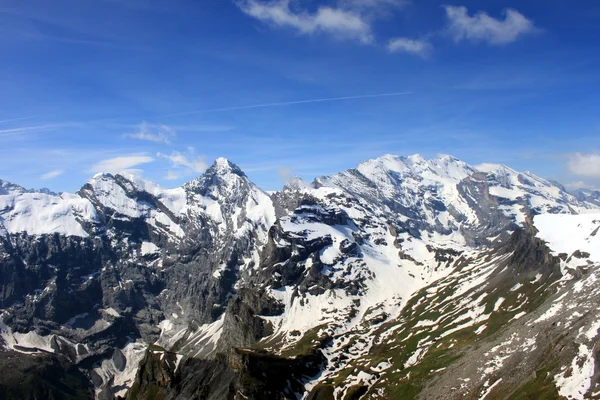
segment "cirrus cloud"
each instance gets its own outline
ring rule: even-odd
[[[63,174],[65,172],[62,170],[54,170],[41,175],[40,178],[42,180],[50,180],[55,178]]]
[[[143,164],[149,163],[154,161],[154,158],[144,155],[134,155],[130,156],[122,156],[109,159],[103,160],[93,165],[89,170],[89,172],[96,173],[113,173],[126,172],[133,167]]]
[[[150,141],[157,143],[171,144],[171,138],[175,136],[175,130],[167,125],[163,125],[151,124],[144,122],[142,122],[135,133],[130,133],[123,136],[130,138],[141,140]]]

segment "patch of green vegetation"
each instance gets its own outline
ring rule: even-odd
[[[319,331],[326,327],[328,325],[321,325],[316,327],[315,327],[305,333],[300,340],[297,341],[293,346],[283,351],[281,354],[282,357],[292,357],[297,356],[304,355],[308,354],[312,350],[319,346],[321,341],[324,337],[319,336]]]
[[[430,379],[435,375],[435,371],[437,371],[448,366],[460,358],[459,352],[444,348],[436,347],[432,347],[425,355],[421,361],[416,365],[402,370],[398,373],[391,373],[387,375],[388,381],[383,385],[389,398],[398,399],[415,399]]]
[[[166,396],[165,395],[163,388],[157,387],[159,386],[150,385],[146,387],[143,393],[140,390],[140,386],[136,382],[132,387],[128,395],[127,399],[146,400],[164,400]]]
[[[455,299],[450,299],[456,293],[461,282],[473,275],[473,271],[467,270],[450,280],[439,281],[422,289],[410,298],[397,319],[380,324],[374,334],[375,338],[385,337],[379,344],[377,339],[371,348],[368,356],[353,362],[322,384],[338,387],[349,383],[349,376],[355,376],[361,371],[377,375],[375,367],[384,361],[391,364],[369,390],[366,397],[383,388],[385,399],[415,399],[432,380],[446,368],[461,358],[467,349],[480,346],[482,342],[490,339],[507,327],[515,315],[523,311],[529,313],[544,303],[554,292],[549,288],[555,277],[549,276],[533,284],[524,276],[517,277],[523,286],[511,292],[516,282],[511,276],[503,277],[484,286],[474,287]],[[559,398],[548,370],[538,370],[536,375],[510,397],[517,400],[539,399],[543,400]],[[468,320],[456,321],[469,310],[457,308],[463,299],[476,300],[483,293],[488,293],[481,304],[485,305],[484,314],[489,315],[488,319],[448,334],[450,330],[458,328]],[[426,341],[428,349],[416,365],[404,367],[409,359]],[[416,327],[419,321],[436,321],[437,328],[431,323]],[[500,308],[494,312],[494,307],[500,298],[504,299]],[[483,326],[487,326],[478,336],[474,332]],[[499,264],[498,271],[505,266]],[[488,254],[488,262],[493,258]]]
[[[344,400],[356,400],[360,399],[363,395],[367,393],[369,387],[365,386],[353,386],[348,389],[348,390],[345,395]]]

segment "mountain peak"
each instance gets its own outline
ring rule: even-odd
[[[407,162],[406,164],[407,159],[403,157],[396,155],[388,154],[383,155],[383,156],[360,163],[357,168],[361,173],[365,174],[370,175],[376,171],[382,171],[388,170],[397,172],[404,171],[408,169]]]
[[[460,160],[453,156],[448,154],[439,154],[438,157],[439,160],[447,162],[456,162],[460,161]]]
[[[28,190],[19,185],[3,180],[0,179],[0,195],[13,194],[17,194],[24,193],[28,192]]]
[[[251,183],[246,175],[237,165],[222,157],[218,157],[215,161],[203,174],[191,181],[185,184],[183,187],[204,195],[215,192],[213,190],[224,191],[230,191],[235,187],[243,186]]]
[[[311,185],[298,176],[294,176],[288,180],[284,185],[283,189],[286,190],[300,190],[302,189],[311,187]]]
[[[223,157],[218,157],[214,162],[210,168],[205,173],[211,174],[222,175],[233,174],[238,175],[242,177],[246,176],[244,172],[238,166],[227,159]]]
[[[105,179],[114,179],[114,175],[110,173],[106,172],[100,172],[93,175],[88,182]]]
[[[0,179],[0,195],[20,194],[29,193],[40,193],[54,196],[59,195],[47,188],[37,189],[27,189],[17,184],[7,181]]]
[[[407,157],[408,160],[415,164],[423,163],[427,161],[423,156],[417,153]]]

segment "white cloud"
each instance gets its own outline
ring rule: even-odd
[[[277,172],[283,181],[287,182],[291,177],[293,172],[294,171],[290,168],[286,167],[279,167],[281,168],[277,168]]]
[[[165,154],[161,153],[157,153],[157,156],[163,158],[168,159],[171,163],[173,167],[183,167],[188,169],[194,172],[199,173],[204,172],[208,167],[205,161],[204,157],[200,156],[196,157],[193,153],[193,149],[190,148],[187,155],[176,151],[172,151],[170,155]]]
[[[414,39],[400,37],[389,40],[387,48],[389,52],[395,53],[396,52],[400,52],[414,54],[422,57],[426,57],[430,53],[432,49],[432,45],[426,40]]]
[[[453,38],[456,43],[465,40],[473,42],[482,42],[494,45],[503,45],[516,41],[519,36],[529,33],[533,33],[537,30],[532,21],[514,9],[509,9],[505,10],[505,16],[504,20],[496,19],[481,11],[471,16],[469,15],[466,7],[462,6],[444,6],[449,25],[448,32]]]
[[[600,178],[600,154],[589,154],[575,153],[570,155],[568,161],[567,165],[570,172],[576,175],[589,177],[594,178]]]
[[[290,7],[290,0],[261,1],[257,0],[242,0],[237,3],[240,9],[246,14],[263,22],[272,24],[276,26],[291,27],[303,34],[328,33],[339,39],[354,39],[366,44],[373,42],[373,36],[370,25],[360,13],[354,10],[321,6],[314,13]]]
[[[61,123],[59,124],[50,124],[31,126],[21,127],[8,129],[4,129],[0,130],[0,136],[6,136],[19,135],[23,134],[41,132],[50,131],[54,131],[60,128],[65,128],[74,127],[78,124],[72,123]]]
[[[566,188],[571,189],[569,190],[585,189],[589,188],[592,186],[582,181],[575,181],[577,182],[572,182],[565,184]]]
[[[126,137],[140,140],[153,141],[151,142],[170,144],[171,142],[171,138],[175,136],[175,130],[167,125],[163,125],[149,124],[143,121],[138,127],[137,132],[124,135]]]
[[[53,170],[55,171],[51,171],[42,175],[41,175],[40,179],[45,180],[50,180],[55,178],[63,174],[65,172],[62,170]]]
[[[164,176],[164,179],[169,180],[175,180],[179,178],[179,176],[176,172],[169,170],[166,176]]]
[[[103,160],[96,164],[91,167],[89,171],[93,173],[105,172],[110,173],[117,173],[125,171],[131,172],[131,168],[135,166],[147,163],[154,161],[154,158],[148,156],[138,155],[132,156],[124,156]]]

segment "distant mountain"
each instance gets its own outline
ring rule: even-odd
[[[0,195],[4,195],[14,193],[35,193],[37,192],[52,195],[56,195],[58,194],[53,192],[47,188],[43,188],[39,190],[31,189],[26,189],[20,186],[7,181],[1,180],[0,178]]]
[[[600,292],[594,284],[600,265],[600,205],[593,194],[570,194],[559,184],[497,164],[471,166],[449,155],[429,160],[417,155],[406,157],[386,155],[334,175],[305,182],[295,177],[280,191],[267,194],[252,183],[239,167],[220,157],[202,176],[171,190],[130,175],[97,174],[75,194],[30,191],[0,180],[0,328],[7,358],[21,359],[21,369],[0,360],[0,370],[11,370],[10,379],[0,377],[0,398],[32,398],[36,393],[61,398],[69,391],[93,397],[238,399],[478,398],[499,396],[521,398],[589,397],[600,390],[594,351],[598,346]],[[34,379],[25,367],[33,356],[45,361]],[[20,388],[18,376],[31,378],[30,391]],[[71,382],[59,387],[51,379]]]
[[[594,189],[578,189],[572,192],[572,193],[579,201],[593,204],[600,207],[600,190]]]

